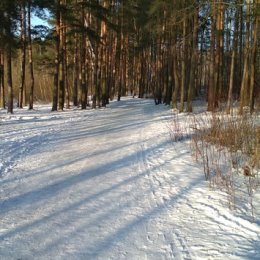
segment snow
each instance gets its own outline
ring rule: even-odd
[[[2,109],[0,113],[0,260],[7,260],[130,260],[145,260],[232,259],[260,259],[260,193],[255,193],[255,222],[250,218],[250,214],[244,204],[232,211],[228,206],[227,196],[224,191],[210,189],[204,178],[203,167],[195,161],[190,152],[188,137],[178,142],[172,142],[169,133],[169,127],[172,118],[170,109],[164,106],[155,106],[152,100],[126,98],[119,102],[112,102],[106,109],[81,111],[77,109],[60,112],[50,112],[50,106],[38,105],[34,111],[16,110],[14,115],[9,115]],[[178,118],[185,121],[185,114]]]

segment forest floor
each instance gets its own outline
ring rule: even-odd
[[[105,109],[81,111],[77,109],[50,113],[50,106],[36,105],[34,111],[22,110],[15,110],[15,114],[9,116],[4,110],[0,111],[0,260],[184,260],[195,259],[199,260],[222,259],[236,260],[241,259],[260,259],[260,192],[255,193],[255,218],[252,222],[248,203],[240,203],[235,210],[230,209],[225,191],[211,189],[204,178],[203,167],[192,157],[188,138],[178,142],[172,142],[169,133],[172,117],[170,109],[163,105],[155,106],[153,100],[125,98],[120,102],[113,102]],[[179,119],[185,121],[185,113]]]

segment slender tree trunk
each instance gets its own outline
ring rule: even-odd
[[[255,85],[256,68],[257,49],[257,40],[259,25],[260,18],[256,13],[256,17],[254,19],[254,24],[253,33],[252,38],[253,36],[252,50],[252,54],[250,66],[251,70],[250,68],[250,95],[249,100],[250,112],[252,113],[254,109],[254,95]],[[260,0],[256,0],[254,3],[259,5],[258,8],[260,8]],[[255,7],[256,8],[257,8],[256,4]]]
[[[240,8],[240,18],[239,43],[239,69],[237,74],[239,79],[237,83],[237,86],[239,83],[239,87],[237,87],[237,94],[239,93],[242,82],[243,74],[243,69],[244,51],[244,35],[245,31],[244,26],[244,0],[239,0]]]
[[[196,12],[193,19],[193,30],[192,49],[192,54],[191,61],[190,76],[188,93],[187,112],[192,112],[193,108],[192,107],[192,102],[194,94],[195,86],[196,67],[197,53],[197,37],[198,19],[198,13]]]
[[[145,78],[145,53],[144,49],[142,49],[139,57],[139,60],[141,64],[140,65],[140,69],[139,86],[139,96],[137,97],[141,98],[144,98],[145,81],[144,76]],[[158,95],[158,94],[157,92],[157,97]],[[160,90],[157,91],[159,92]]]
[[[250,49],[249,51],[250,31],[250,0],[247,0],[247,29],[245,43],[245,53],[244,60],[243,75],[241,84],[240,95],[240,105],[239,112],[242,113],[244,107],[249,105],[250,88],[249,77],[250,64],[249,63]]]
[[[29,58],[30,76],[30,86],[29,103],[29,109],[33,109],[34,95],[34,76],[33,59],[32,47],[31,30],[31,0],[28,0],[28,54]]]
[[[117,100],[120,101],[121,97],[122,86],[121,85],[122,82],[121,81],[121,47],[121,30],[117,33],[116,50],[116,66],[115,71],[116,69],[115,76],[116,77],[115,79],[117,86],[118,95]],[[120,19],[119,26],[121,28],[121,18],[118,19]]]
[[[59,32],[60,42],[59,40],[60,44],[59,52],[60,50],[59,58],[60,56],[59,71],[59,98],[58,96],[59,104],[59,110],[63,110],[64,109],[65,91],[65,42],[64,27],[65,27],[63,14],[61,10],[60,11],[60,16],[59,14],[60,20]],[[60,2],[60,6],[64,5],[64,0],[59,0]]]
[[[111,33],[109,33],[109,47],[107,48],[106,59],[108,63],[107,66],[107,75],[106,92],[106,104],[109,104],[109,100],[111,91],[111,88],[113,80],[113,45],[113,34]]]
[[[100,53],[101,47],[99,42],[97,42],[95,48],[95,61],[94,78],[95,94],[93,98],[93,108],[99,107],[100,106],[100,102],[101,82],[101,70],[100,65],[101,67],[101,60],[100,62],[101,56],[101,51]],[[100,28],[100,26],[97,26],[97,28]],[[98,25],[98,22],[97,23]]]
[[[25,99],[25,75],[26,55],[26,7],[25,0],[21,0],[20,9],[20,18],[21,38],[21,80],[19,89],[19,93],[18,104],[19,108],[23,108],[23,102]]]
[[[12,51],[11,44],[9,44],[7,48],[7,76],[8,94],[8,113],[13,113],[13,90],[12,73]]]
[[[81,109],[86,109],[87,107],[87,100],[86,81],[86,38],[85,33],[82,33],[81,38],[81,51],[80,55],[81,73]],[[83,26],[85,23],[85,12],[83,6],[82,9],[82,17],[81,17]]]
[[[98,96],[99,92],[98,87],[98,55],[99,57],[98,48],[98,43],[96,43],[95,49],[95,53],[94,70],[93,74],[94,80],[93,78],[94,84],[93,92],[93,97],[92,108],[96,108],[98,104],[97,105],[98,101]]]
[[[122,36],[123,41],[122,42],[121,48],[122,58],[122,92],[123,96],[125,96],[127,91],[127,37],[128,37],[127,33],[124,33]]]
[[[109,66],[107,56],[107,26],[105,22],[103,21],[101,21],[101,31],[100,29],[101,35],[101,42],[102,40],[101,49],[101,55],[100,59],[101,63],[101,89],[102,95],[101,93],[102,106],[105,107],[107,102],[107,86],[108,82],[107,67]],[[103,8],[108,9],[109,7],[109,1],[107,0],[103,0],[102,3]]]
[[[68,75],[68,66],[69,60],[67,47],[68,43],[67,36],[66,37],[67,32],[67,28],[68,27],[64,26],[64,45],[64,75],[65,93],[65,98],[66,108],[69,109],[70,107],[70,91]]]
[[[174,25],[173,29],[173,34],[172,36],[173,40],[172,45],[173,43],[173,49],[172,54],[173,58],[173,62],[172,66],[173,72],[172,71],[174,81],[173,84],[172,99],[172,107],[173,109],[177,109],[177,102],[179,91],[180,86],[179,82],[179,78],[178,69],[179,71],[178,65],[177,40],[177,36],[176,31],[177,27],[178,26]],[[176,20],[174,17],[174,24],[175,24]]]
[[[213,0],[211,8],[212,8],[211,25],[211,33],[210,46],[211,44],[210,53],[210,63],[209,74],[210,72],[209,78],[208,97],[208,111],[214,111],[215,109],[215,65],[215,18],[215,10],[216,6],[215,0]]]
[[[60,0],[57,0],[56,13],[56,48],[55,67],[54,77],[53,94],[53,98],[52,111],[57,111],[58,109],[58,97],[59,81],[59,77],[60,59]]]
[[[183,23],[182,28],[182,33],[183,41],[182,52],[181,71],[181,84],[180,103],[180,112],[183,112],[184,110],[185,93],[186,77],[186,55],[187,47],[186,45],[187,39],[186,40],[187,34],[187,18],[186,11],[184,11]]]
[[[12,114],[13,112],[13,91],[12,72],[12,36],[11,25],[12,21],[11,20],[10,14],[8,11],[6,14],[7,22],[7,26],[6,30],[7,38],[6,55],[7,67],[7,89],[8,99],[7,104],[8,102],[8,108],[7,112]]]
[[[228,95],[226,112],[229,114],[231,109],[231,107],[233,100],[232,96],[233,96],[234,77],[235,73],[235,66],[237,53],[238,37],[238,23],[239,23],[238,19],[237,10],[234,15],[235,16],[235,20],[234,31],[232,51],[231,62],[230,74],[229,81],[229,86]]]
[[[122,64],[123,66],[122,59],[122,54],[121,50],[122,42],[123,38],[122,40],[122,34],[120,33],[118,37],[119,37],[119,42],[117,48],[118,46],[117,54],[118,66],[117,70],[118,70],[117,88],[118,92],[118,96],[117,100],[119,101],[121,100],[122,92]]]
[[[223,55],[224,39],[223,35],[224,23],[224,9],[223,0],[219,0],[218,3],[216,19],[216,51],[215,78],[215,107],[217,107],[220,98],[222,93],[223,83]]]
[[[172,108],[177,109],[177,100],[179,92],[180,83],[179,82],[178,63],[177,52],[176,43],[174,49],[174,53],[173,62],[174,60],[173,66],[174,82],[174,89],[172,99]]]
[[[79,38],[77,33],[75,33],[74,39],[75,37],[74,47],[74,51],[73,66],[74,64],[73,71],[73,104],[74,106],[78,106],[78,84],[79,78],[78,80],[79,74],[79,57],[78,42]]]

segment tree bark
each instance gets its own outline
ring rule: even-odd
[[[81,102],[81,109],[86,109],[87,107],[87,103],[86,84],[86,39],[85,32],[83,32],[81,36],[80,56],[80,70],[81,76],[80,74],[81,80]],[[84,7],[82,7],[81,18],[81,22],[83,26],[84,28],[85,26],[85,12]]]
[[[57,0],[56,13],[56,48],[55,67],[54,77],[53,92],[53,98],[52,111],[57,111],[58,109],[58,99],[59,81],[59,77],[60,59],[60,0]]]
[[[229,86],[227,102],[227,106],[226,111],[228,114],[230,113],[233,100],[232,96],[233,96],[234,77],[235,73],[235,66],[237,54],[238,36],[238,22],[239,24],[237,12],[236,10],[234,15],[235,17],[234,33],[233,38],[233,40],[231,62],[230,74],[229,81]]]
[[[198,18],[198,14],[196,11],[193,18],[193,30],[192,49],[192,54],[191,61],[190,76],[188,94],[187,108],[187,112],[192,112],[193,110],[192,106],[192,102],[194,94],[195,86],[196,69],[197,51],[197,38]]]
[[[63,110],[64,109],[65,91],[65,43],[64,26],[65,28],[64,19],[64,15],[60,9],[60,13],[59,17],[60,19],[59,30],[58,34],[60,38],[59,43],[60,43],[59,52],[60,50],[59,56],[60,60],[59,65],[59,92],[58,96],[59,106],[59,110]],[[60,1],[59,5],[60,7],[64,5],[64,0],[58,0]]]
[[[260,19],[258,15],[256,13],[256,15],[254,18],[254,24],[253,33],[252,38],[253,36],[252,51],[251,55],[250,72],[250,91],[249,102],[250,112],[252,113],[254,109],[254,95],[255,85],[256,67],[257,49],[257,38],[258,34],[259,22]],[[256,0],[255,3],[256,4],[260,5],[260,0]],[[255,5],[255,8],[257,8],[257,5]],[[259,7],[260,9],[260,6]]]
[[[30,110],[33,109],[34,95],[34,81],[35,83],[34,76],[33,59],[32,47],[31,30],[31,0],[28,0],[28,54],[29,58],[30,76],[30,86],[29,103],[29,108]]]
[[[239,111],[241,115],[244,107],[249,105],[250,88],[249,77],[250,66],[249,62],[250,54],[249,46],[250,36],[250,0],[247,0],[247,18],[246,27],[247,27],[245,43],[245,53],[244,60],[243,75],[241,84],[240,95],[240,106]]]
[[[7,76],[8,94],[8,113],[13,113],[13,90],[12,73],[12,51],[11,44],[9,44],[7,48]]]
[[[74,39],[75,37],[74,45],[74,49],[73,66],[73,104],[74,106],[78,106],[78,91],[79,73],[79,57],[78,42],[79,38],[77,33],[75,33]]]
[[[186,47],[187,38],[186,40],[187,34],[187,18],[186,11],[184,11],[183,23],[182,28],[182,35],[183,41],[182,52],[181,71],[181,84],[180,103],[180,112],[183,112],[184,110],[185,93],[186,91],[185,87],[186,85],[186,57],[187,45]]]
[[[25,0],[21,0],[20,7],[20,22],[21,34],[20,38],[21,46],[21,80],[19,90],[18,104],[19,108],[23,108],[23,104],[25,100],[25,81],[26,55],[26,7]]]
[[[210,66],[209,71],[210,69],[208,92],[208,111],[214,111],[215,109],[215,18],[216,13],[215,15],[216,9],[215,11],[216,5],[215,0],[213,0],[211,8],[212,8],[211,24],[211,28],[210,49]]]

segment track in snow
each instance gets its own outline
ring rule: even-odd
[[[167,125],[171,113],[163,106],[155,106],[151,100],[126,99],[120,102],[113,102],[106,110],[68,111],[61,113],[47,113],[41,108],[32,112],[19,111],[8,119],[1,114],[0,153],[0,259],[7,260],[119,260],[124,259],[129,260],[248,259],[260,259],[260,225],[232,215],[223,203],[224,194],[209,191],[203,179],[202,169],[191,160],[187,142],[181,142],[174,145],[170,142]]]

